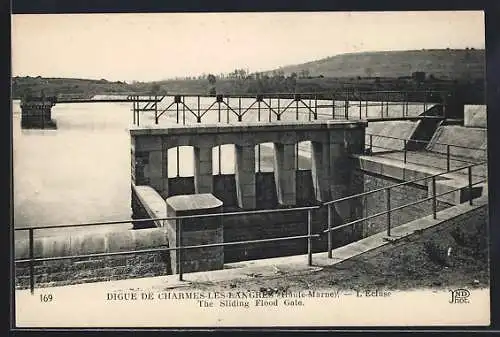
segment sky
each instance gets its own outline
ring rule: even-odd
[[[252,72],[276,69],[281,66],[303,63],[339,54],[368,51],[456,48],[485,48],[484,14],[480,11],[471,12],[314,12],[292,13],[165,13],[143,14],[61,14],[12,15],[12,76],[72,77],[76,78],[105,79],[113,81],[153,81],[176,77],[195,76],[205,73],[226,73],[238,68],[248,69]]]

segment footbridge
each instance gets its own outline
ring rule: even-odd
[[[160,124],[174,121],[178,124],[247,122],[251,121],[268,122],[285,120],[305,121],[339,119],[363,119],[369,121],[394,120],[411,120],[453,118],[463,119],[463,105],[456,96],[449,92],[420,90],[412,91],[367,91],[343,90],[329,93],[276,93],[245,95],[220,94],[214,95],[191,94],[149,95],[134,95],[106,97],[78,97],[36,96],[24,97],[21,102],[22,116],[22,126],[28,128],[54,128],[56,123],[51,117],[51,108],[57,104],[106,103],[131,103],[133,124],[138,126],[142,124]],[[438,115],[423,114],[435,105],[443,107]]]

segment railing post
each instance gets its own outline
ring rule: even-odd
[[[186,121],[185,112],[185,96],[182,96],[182,110],[183,120],[183,124],[184,126]]]
[[[406,112],[405,116],[408,116],[409,112],[408,114],[409,106],[409,101],[408,92],[405,93],[406,97],[406,104],[405,102],[406,108]]]
[[[307,217],[308,235],[308,248],[307,246],[308,254],[308,266],[312,266],[312,236],[311,238],[312,232],[312,216],[311,211],[312,210],[308,209],[307,213]]]
[[[370,153],[373,154],[373,135],[371,134],[369,135],[370,147]]]
[[[197,99],[197,109],[198,113],[197,118],[197,123],[201,123],[201,112],[200,101],[200,97],[198,94]]]
[[[334,204],[329,204],[327,209],[328,211],[328,234],[327,238],[328,246],[328,258],[331,259],[332,257],[332,232],[331,230],[333,226],[334,217],[332,207],[333,209]]]
[[[432,203],[433,219],[437,219],[437,209],[436,190],[436,178],[434,175],[432,178]]]
[[[281,116],[280,109],[280,98],[278,95],[277,104],[277,115],[276,117],[279,122]]]
[[[182,248],[177,250],[178,271],[179,281],[183,281],[182,261],[182,252],[183,252]],[[176,245],[178,249],[178,247],[182,247],[181,234],[181,219],[176,219],[177,225],[177,243]]]
[[[34,245],[33,230],[31,227],[29,230],[29,257],[30,261],[29,263],[30,283],[30,291],[33,296],[34,293],[35,282],[34,267],[34,260],[33,262],[34,256]]]
[[[136,123],[136,103],[134,99],[133,104],[133,125],[137,124]]]
[[[386,198],[387,216],[387,236],[390,236],[391,234],[391,197],[390,188],[389,186],[386,190]]]
[[[219,101],[217,101],[218,107],[218,123],[221,123],[221,102]]]
[[[408,163],[407,162],[407,140],[405,139],[403,140],[404,144],[404,150],[403,148],[404,154],[404,164]]]
[[[269,122],[272,122],[272,99],[270,96],[269,101]]]
[[[349,108],[350,102],[349,104],[350,100],[349,90],[348,88],[346,93],[345,110],[346,118],[348,121],[349,117]]]
[[[262,101],[258,100],[258,121],[262,120],[261,119],[261,102]]]
[[[222,168],[221,159],[221,145],[218,145],[218,173],[220,176]],[[260,144],[259,146],[259,162],[260,160]],[[259,172],[260,170],[260,162],[259,164]]]
[[[155,113],[156,124],[158,124],[158,119],[156,117],[158,113],[158,98],[156,94],[155,97],[155,101],[154,105]]]
[[[469,201],[469,205],[473,205],[472,185],[472,166],[468,166],[468,177]]]
[[[447,148],[447,153],[446,162],[447,172],[451,171],[450,170],[450,146],[448,143]]]
[[[317,120],[318,118],[317,104],[318,105],[317,99],[317,95],[315,95],[315,103],[314,116],[314,120]]]
[[[311,105],[312,105],[311,103],[311,99],[309,99],[308,114],[308,120],[311,121]]]
[[[241,103],[241,97],[239,97],[238,100],[238,110],[239,108],[238,121],[240,122],[242,121],[242,117],[241,115],[242,111],[240,110],[242,110]]]
[[[335,120],[335,99],[336,98],[332,97],[332,119]]]
[[[137,126],[140,126],[140,113],[139,102],[137,102]]]

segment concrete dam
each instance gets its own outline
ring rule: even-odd
[[[25,260],[24,264],[17,263],[17,287],[28,287],[30,272],[26,262],[31,256],[49,259],[32,267],[36,284],[40,286],[170,274],[175,274],[222,269],[234,262],[275,257],[327,252],[381,232],[393,230],[397,227],[484,196],[486,192],[486,133],[476,107],[474,117],[461,124],[444,119],[384,120],[370,121],[365,118],[315,119],[304,121],[277,120],[270,122],[242,122],[176,125],[146,125],[130,127],[131,190],[134,230],[96,234],[84,234],[16,241],[16,258]],[[173,176],[169,174],[172,148],[192,147],[193,176]],[[219,162],[233,159],[234,174],[214,172],[214,152],[221,145],[232,145],[232,158],[220,158]],[[436,104],[423,111],[422,115],[432,116],[439,113],[441,105]],[[272,169],[268,171],[258,170],[261,158],[266,158]],[[458,140],[457,132],[473,140],[469,148]],[[306,169],[299,169],[299,161],[307,163]],[[471,172],[459,169],[472,164]],[[72,258],[51,261],[50,258],[65,257]]]

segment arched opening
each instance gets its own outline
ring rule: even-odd
[[[297,205],[304,206],[314,204],[315,200],[316,200],[314,195],[315,191],[315,181],[312,175],[312,145],[311,141],[302,141],[296,144],[296,165],[297,169],[296,176],[296,191]]]
[[[272,208],[277,206],[278,204],[275,175],[274,176],[275,156],[275,145],[271,142],[266,142],[255,145],[255,165],[254,169],[255,175],[255,184],[256,208]]]
[[[233,174],[235,173],[234,168],[235,154],[234,156],[235,149],[234,144],[222,144],[216,146],[212,148],[212,169],[213,175],[222,175]]]
[[[194,150],[193,146],[180,146],[178,147],[168,148],[168,178],[179,177],[190,177],[194,176],[194,164],[193,162]]]
[[[274,145],[271,141],[266,143],[262,143],[255,145],[255,172],[259,173],[264,172],[274,172],[274,159],[275,161]]]
[[[194,150],[193,146],[180,146],[168,149],[167,155],[168,159],[167,165],[168,169],[168,195],[171,196],[185,194],[195,194],[194,175]]]
[[[312,150],[311,145],[311,141],[302,141],[296,144],[297,157],[296,155],[297,164],[296,162],[297,171],[298,170],[311,170],[311,156]]]
[[[212,163],[213,185],[213,193],[217,198],[223,202],[224,209],[229,211],[234,209],[238,206],[236,181],[235,176],[235,144],[222,144],[212,147]]]

